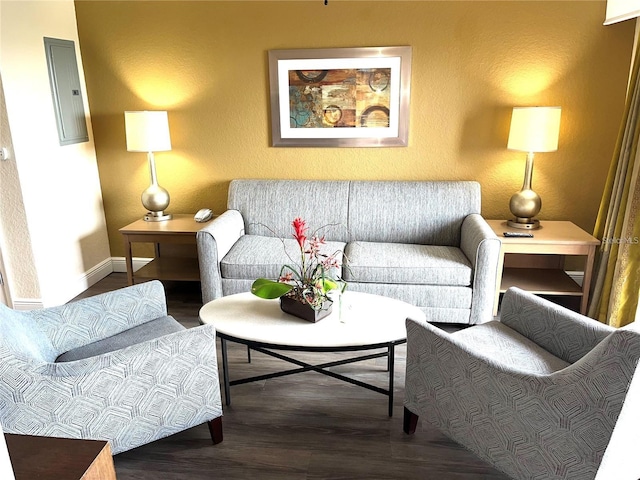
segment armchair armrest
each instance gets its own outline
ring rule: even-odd
[[[51,342],[54,349],[60,353],[115,335],[136,326],[167,314],[166,298],[163,285],[160,281],[154,280],[86,298],[55,307],[25,312]]]
[[[497,277],[497,269],[501,242],[480,214],[471,214],[464,219],[461,230],[461,249],[470,261],[474,269],[473,282],[473,297],[470,315],[470,324],[484,323],[492,319],[492,313]]]
[[[220,268],[220,261],[229,251],[235,243],[244,233],[244,221],[240,212],[236,210],[227,210],[208,225],[196,233],[203,302],[203,304],[222,296],[222,282]]]
[[[183,330],[103,354],[67,362],[45,363],[39,364],[31,370],[34,373],[51,379],[65,377],[71,377],[80,382],[83,377],[89,377],[95,374],[103,374],[109,371],[117,371],[131,365],[139,364],[142,358],[166,359],[183,355],[191,355],[199,357],[197,364],[203,363],[201,358],[205,356],[217,372],[217,359],[215,355],[215,348],[216,332],[212,323]],[[145,369],[137,369],[141,374]],[[157,366],[152,368],[162,368],[159,364]]]
[[[556,356],[570,363],[574,363],[590,351],[600,342],[616,329],[584,316],[517,288],[512,286],[504,295],[501,307],[500,321]]]

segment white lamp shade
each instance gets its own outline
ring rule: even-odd
[[[607,0],[606,17],[603,25],[608,25],[627,20],[640,16],[640,0]]]
[[[512,115],[511,124],[507,148],[513,150],[528,152],[547,152],[556,151],[558,147],[559,129],[560,125],[561,107],[514,107]]]
[[[127,151],[136,152],[150,152],[167,151],[171,150],[171,144],[168,120],[168,116],[166,111],[124,111],[126,136]]]

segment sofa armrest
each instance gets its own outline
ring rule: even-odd
[[[203,302],[203,304],[222,296],[222,281],[220,269],[220,262],[239,238],[244,234],[244,220],[240,212],[236,210],[227,210],[205,227],[198,231],[196,235]]]
[[[112,336],[149,321],[167,315],[167,308],[164,287],[160,281],[154,280],[86,298],[55,307],[25,312],[51,342],[54,349],[60,353]]]
[[[547,350],[556,356],[570,363],[574,363],[591,350],[608,335],[616,329],[560,306],[516,287],[512,287],[504,295],[501,306],[500,321]]]
[[[464,219],[461,230],[461,249],[470,261],[474,269],[473,280],[473,296],[469,324],[483,323],[491,320],[496,286],[498,262],[501,243],[497,236],[480,214],[471,214]]]

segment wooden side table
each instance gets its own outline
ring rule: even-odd
[[[500,295],[513,285],[533,293],[551,296],[580,296],[580,313],[586,314],[588,305],[589,289],[594,263],[596,247],[600,244],[599,240],[569,221],[541,221],[541,228],[531,231],[508,227],[505,220],[487,220],[490,226],[502,242],[498,267],[498,278],[495,295],[493,315],[497,315]],[[583,286],[578,285],[564,270],[564,260],[566,255],[585,256]],[[503,232],[526,232],[534,234],[533,238],[504,237]]]
[[[116,475],[109,443],[105,441],[73,439],[24,435],[4,434],[14,474],[16,480],[30,480],[34,479],[49,480],[116,480]]]
[[[160,222],[146,222],[142,218],[118,230],[124,237],[125,255],[128,284],[133,286],[134,278],[131,243],[153,243],[155,250],[155,258],[146,265],[135,272],[135,278],[150,278],[163,280],[196,281],[200,280],[196,247],[196,233],[209,222],[199,223],[194,221],[194,214],[174,214],[172,219]],[[187,256],[161,255],[161,244],[178,245],[191,245],[193,255]]]

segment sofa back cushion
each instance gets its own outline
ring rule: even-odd
[[[291,223],[295,217],[306,219],[310,234],[316,229],[328,226],[320,231],[330,241],[348,241],[387,242],[455,246],[460,246],[460,234],[462,222],[467,215],[480,212],[480,184],[470,181],[358,181],[237,179],[231,181],[229,189],[228,208],[239,211],[243,215],[245,234],[285,238],[291,238],[292,230]]]
[[[473,213],[480,213],[481,201],[480,183],[468,181],[352,181],[350,186],[348,220],[350,237],[355,240],[371,242],[385,242],[455,246],[460,246],[461,225],[466,216]]]
[[[319,232],[328,240],[347,242],[347,217],[349,181],[281,180],[257,180],[242,179],[231,181],[229,189],[228,208],[239,211],[242,215],[245,223],[245,234],[285,238],[291,238],[292,232],[291,222],[298,216],[306,220],[309,229],[308,236],[315,230],[327,226]]]

